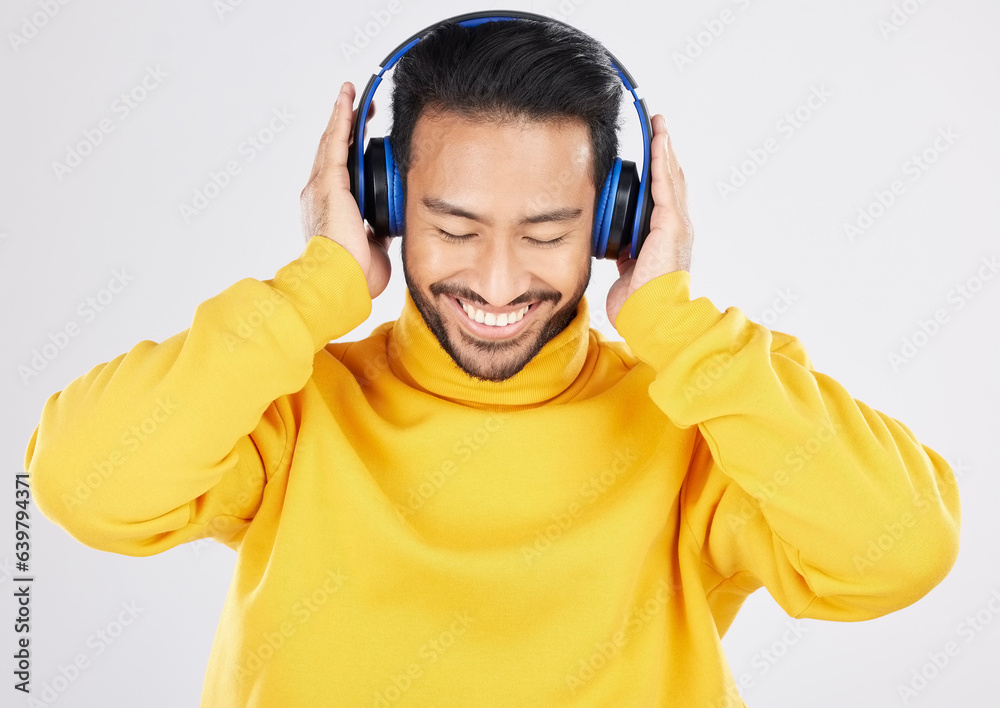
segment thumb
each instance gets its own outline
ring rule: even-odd
[[[616,264],[620,276],[623,276],[633,270],[636,264],[637,260],[628,257],[628,251],[626,248],[618,257]]]

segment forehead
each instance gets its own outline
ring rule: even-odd
[[[448,111],[424,111],[414,127],[407,189],[450,199],[466,199],[480,206],[499,201],[509,206],[512,201],[530,202],[557,201],[580,203],[593,196],[590,135],[586,124],[578,119],[535,121],[523,119],[498,120],[475,119]]]

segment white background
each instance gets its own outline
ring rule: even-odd
[[[0,13],[0,122],[0,290],[3,324],[0,382],[2,397],[3,524],[0,533],[0,672],[4,705],[28,705],[13,684],[13,481],[46,398],[75,378],[146,339],[159,342],[189,326],[196,306],[243,277],[268,278],[303,251],[299,199],[341,81],[352,80],[360,91],[381,58],[411,33],[447,16],[481,9],[520,9],[560,17],[599,38],[630,69],[653,113],[664,113],[687,181],[695,236],[691,292],[802,340],[817,370],[836,378],[858,399],[903,422],[961,473],[962,548],[951,575],[915,605],[874,621],[855,623],[804,621],[794,645],[781,640],[790,620],[763,590],[751,596],[723,642],[734,673],[753,679],[743,696],[750,708],[905,705],[897,690],[951,640],[960,651],[906,706],[997,705],[1000,697],[1000,600],[998,553],[1000,484],[996,463],[1000,278],[994,277],[958,309],[954,288],[975,280],[983,259],[998,256],[999,5],[991,0],[907,1],[907,21],[887,32],[895,4],[887,0],[810,3],[776,0],[662,3],[615,0],[419,4],[403,0],[384,28],[371,22],[388,3],[243,2],[224,13],[209,0],[166,3],[68,2],[27,41],[11,42],[42,11],[40,1],[8,0]],[[83,652],[90,665],[57,694],[57,706],[195,706],[236,554],[212,542],[189,544],[150,558],[125,557],[86,548],[32,510],[32,679],[36,692]],[[189,223],[177,209],[231,159],[240,161],[241,173]],[[394,241],[394,279],[352,341],[398,315],[404,298],[398,241]],[[604,314],[604,297],[617,272],[611,262],[598,262],[588,292],[594,327],[619,340]],[[770,137],[780,147],[735,193],[723,199],[718,186]],[[59,178],[52,167],[105,118],[115,127],[72,172]],[[853,242],[844,231],[896,179],[906,190]],[[22,378],[34,352],[73,321],[81,330],[37,375]],[[116,268],[135,278],[90,322],[76,308],[106,286]],[[240,143],[266,126],[275,109],[295,117],[251,162]],[[117,97],[140,83],[149,65],[167,74],[124,119],[113,107]],[[888,360],[940,308],[949,318],[901,367]],[[831,95],[791,136],[778,122],[805,103],[814,87]],[[143,611],[109,646],[95,640],[97,630],[114,628],[123,601]],[[622,157],[642,161],[633,109],[625,105]],[[382,85],[370,135],[387,132],[390,86]],[[718,37],[705,33],[692,61],[677,63],[724,10],[732,12]],[[914,180],[912,157],[927,150],[934,162]],[[953,131],[953,144],[933,155],[938,130]],[[963,621],[979,612],[982,632],[959,634]],[[769,311],[781,290],[795,301],[783,312]],[[369,46],[346,51],[368,24]],[[782,655],[769,664],[762,651]]]

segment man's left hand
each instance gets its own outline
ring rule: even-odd
[[[610,288],[607,300],[607,315],[613,325],[626,299],[642,285],[661,275],[680,270],[689,271],[693,238],[693,230],[688,213],[684,175],[677,161],[667,130],[665,118],[660,113],[652,117],[653,136],[651,143],[651,189],[654,206],[650,218],[650,231],[636,259],[629,258],[629,248],[624,248],[617,261],[620,277]]]

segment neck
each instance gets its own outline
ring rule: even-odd
[[[545,344],[539,352],[514,376],[499,382],[487,381],[473,377],[463,371],[445,350],[423,319],[408,290],[406,290],[403,311],[387,331],[387,348],[390,365],[395,375],[409,385],[430,394],[453,402],[478,408],[504,410],[530,407],[567,400],[589,376],[597,353],[590,357],[589,307],[585,296],[580,300],[576,315],[566,328]]]

